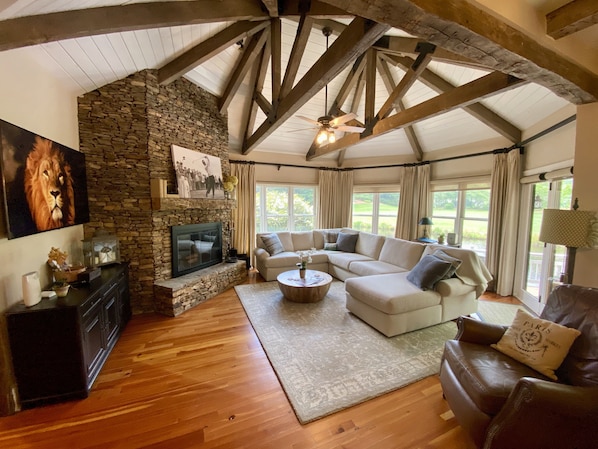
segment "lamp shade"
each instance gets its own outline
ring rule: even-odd
[[[433,225],[433,224],[432,220],[428,217],[423,217],[419,222],[418,224],[421,225]]]
[[[594,243],[592,240],[592,226],[595,221],[595,212],[589,211],[558,209],[544,209],[540,233],[539,240],[546,243],[561,245],[573,248],[577,248],[592,247]]]

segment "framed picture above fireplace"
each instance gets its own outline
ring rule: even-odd
[[[0,147],[4,204],[8,235],[10,239],[88,222],[89,216],[85,160],[85,154],[0,119]]]
[[[176,177],[178,193],[180,198],[195,198],[224,199],[225,197],[223,186],[223,180],[221,162],[220,158],[196,151],[181,147],[176,145],[172,145],[172,156]]]

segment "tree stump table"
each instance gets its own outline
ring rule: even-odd
[[[285,298],[293,302],[306,303],[312,303],[321,301],[326,295],[329,290],[332,281],[332,277],[326,273],[314,270],[306,270],[306,274],[304,279],[300,278],[299,270],[292,270],[281,273],[277,278],[278,285]]]

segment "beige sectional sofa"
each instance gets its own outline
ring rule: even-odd
[[[262,236],[272,233],[257,234],[254,266],[267,281],[272,281],[282,272],[295,269],[299,258],[297,252],[315,248],[309,268],[326,272],[345,282],[346,306],[349,311],[387,336],[396,335],[454,319],[462,315],[468,315],[477,311],[477,298],[484,292],[492,276],[474,251],[438,245],[428,245],[344,228],[331,230],[317,230],[305,232],[277,232],[284,251],[273,255],[267,251]],[[338,232],[345,233],[358,233],[354,251],[343,251],[325,250],[326,239]],[[425,272],[425,262],[431,261],[443,271],[447,261],[437,262],[438,257],[453,258],[453,271],[445,273],[447,278],[439,280]]]

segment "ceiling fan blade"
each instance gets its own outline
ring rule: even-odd
[[[286,132],[298,132],[310,130],[317,130],[320,128],[314,127],[309,127],[311,128],[306,128],[296,129],[288,131]]]
[[[319,127],[322,125],[317,121],[309,118],[308,118],[304,116],[298,116],[300,115],[296,116],[296,117],[309,122]]]
[[[330,123],[331,126],[335,127],[337,126],[345,123],[356,118],[358,116],[354,113],[349,113],[342,116],[334,118]]]
[[[339,131],[348,132],[361,133],[367,129],[362,127],[352,126],[341,125],[334,128],[334,129]]]

